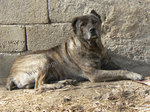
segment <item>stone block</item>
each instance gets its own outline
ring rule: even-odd
[[[25,28],[21,26],[9,25],[1,25],[0,28],[0,52],[13,52],[22,51],[26,50],[26,46],[25,35]]]
[[[0,78],[7,78],[9,74],[11,66],[12,66],[12,62],[13,63],[15,58],[21,54],[17,53],[9,54],[5,53],[0,53]]]
[[[72,18],[80,15],[83,15],[84,11],[85,8],[87,4],[86,1],[88,0],[62,0],[64,1],[60,0],[49,0],[49,11],[50,11],[49,15],[52,22],[70,22]]]
[[[42,25],[32,25],[27,26],[27,41],[28,49],[31,50],[35,51],[37,50],[41,50],[48,49],[52,47],[56,46],[62,43],[63,42],[64,42],[71,36],[72,32],[71,27],[70,29],[71,25],[68,23],[60,23],[56,24]]]
[[[35,23],[47,23],[48,21],[48,13],[47,4],[47,0],[0,0],[0,23],[3,24],[18,24]]]

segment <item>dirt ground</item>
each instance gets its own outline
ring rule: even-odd
[[[88,82],[77,83],[79,84],[75,86],[69,85],[61,89],[53,90],[48,90],[44,92],[40,93],[35,92],[33,89],[23,89],[11,91],[7,91],[4,86],[5,82],[5,79],[1,79],[0,82],[0,112],[150,112],[150,87],[147,86],[133,81],[123,81],[107,82],[93,83],[86,81]]]

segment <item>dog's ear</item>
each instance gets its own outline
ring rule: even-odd
[[[79,18],[77,17],[73,19],[72,22],[72,27],[75,34],[77,33],[77,22]]]
[[[94,16],[98,17],[99,21],[102,22],[101,20],[101,16],[98,14],[97,13],[95,10],[91,10],[91,14],[96,15]]]

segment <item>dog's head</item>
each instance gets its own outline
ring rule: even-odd
[[[102,24],[101,17],[93,10],[92,9],[91,14],[83,16],[77,17],[73,19],[72,24],[73,30],[75,34],[79,39],[80,37],[80,40],[87,41],[91,41],[96,40],[99,36],[100,38],[101,28],[101,22]]]

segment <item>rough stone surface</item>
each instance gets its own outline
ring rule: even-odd
[[[71,19],[77,16],[82,15],[83,15],[84,11],[84,10],[88,9],[85,7],[89,5],[86,4],[88,4],[87,0],[63,0],[65,1],[59,0],[49,0],[49,9],[50,11],[49,15],[52,23],[53,22],[66,22],[71,21]]]
[[[20,24],[31,23],[47,23],[48,21],[48,15],[47,4],[47,0],[0,0],[0,23],[3,24],[15,24],[22,23]]]
[[[150,39],[150,9],[149,4],[150,6],[150,1],[148,0],[143,1],[137,0],[128,1],[124,0],[115,0],[113,1],[111,0],[107,3],[111,4],[111,8],[110,6],[111,11],[108,13],[106,13],[106,18],[104,22],[103,23],[103,27],[105,34],[103,34],[103,41],[106,47],[106,48],[110,50],[110,54],[113,58],[114,61],[119,65],[126,69],[126,68],[132,71],[140,72],[141,71],[143,75],[149,75],[150,77],[150,73],[147,72],[147,73],[143,71],[143,67],[146,70],[150,69],[150,43],[149,45]],[[139,70],[136,70],[138,66]],[[140,66],[142,67],[140,69],[139,65]]]
[[[12,51],[14,52],[18,51],[22,51],[26,50],[25,33],[25,28],[20,26],[13,26],[15,25],[11,26],[7,25],[4,25],[0,26],[0,52],[8,52]]]
[[[28,40],[27,38],[28,49],[31,50],[35,51],[36,50],[41,50],[48,49],[55,46],[59,45],[61,43],[66,41],[71,35],[72,31],[70,27],[72,26],[68,23],[63,23],[65,24],[59,24],[43,25],[27,26],[27,34]]]
[[[19,57],[19,53],[8,54],[6,53],[0,53],[0,78],[4,78],[8,77],[10,70],[10,68],[14,60],[18,55]]]
[[[103,22],[103,34],[102,39],[104,44],[107,49],[109,49],[109,53],[113,58],[116,64],[121,66],[130,70],[139,65],[145,66],[145,65],[150,68],[150,14],[150,0],[143,0],[145,1],[137,0],[83,0],[77,1],[67,0],[63,1],[59,0],[53,1],[55,0],[49,0],[49,9],[51,13],[49,15],[51,19],[52,22],[66,22],[71,21],[74,17],[86,14],[91,10],[94,9],[100,14]]]

